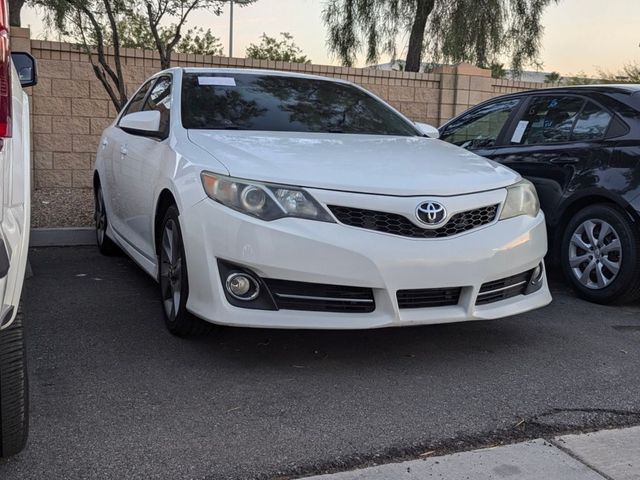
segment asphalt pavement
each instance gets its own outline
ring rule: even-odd
[[[434,455],[574,432],[640,424],[640,304],[622,307],[599,306],[580,301],[557,279],[552,280],[553,303],[544,309],[499,321],[368,331],[337,332],[260,330],[223,328],[219,333],[192,340],[174,338],[164,329],[156,284],[126,257],[101,257],[94,247],[32,249],[30,256],[33,275],[26,283],[24,307],[29,346],[32,426],[29,447],[19,456],[0,463],[1,480],[60,479],[276,479],[330,472],[416,457],[429,450]]]

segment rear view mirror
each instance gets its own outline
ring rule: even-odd
[[[425,135],[430,138],[438,139],[440,136],[439,131],[437,128],[425,123],[423,123],[415,122],[416,127]]]
[[[12,56],[12,61],[18,74],[19,79],[22,87],[28,87],[36,85],[38,80],[37,77],[37,71],[36,62],[33,56],[25,52],[14,52],[10,55]]]
[[[155,110],[151,110],[147,111],[140,111],[124,115],[121,119],[118,125],[121,129],[130,134],[148,136],[159,136],[161,115],[159,111]]]

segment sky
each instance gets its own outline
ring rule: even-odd
[[[584,73],[588,75],[596,74],[599,70],[616,71],[626,64],[640,62],[640,0],[560,0],[559,4],[549,6],[544,15],[545,32],[542,41],[541,59],[544,71],[557,71],[564,75]],[[339,61],[329,53],[326,47],[326,30],[322,21],[323,0],[258,0],[255,4],[242,8],[234,7],[234,56],[244,56],[246,47],[251,43],[258,43],[263,32],[270,36],[277,36],[281,31],[293,34],[296,43],[314,63],[339,65]],[[228,6],[221,17],[205,12],[198,12],[189,25],[211,28],[214,34],[222,39],[226,55],[229,51],[229,11]],[[32,26],[32,37],[45,38],[45,33],[39,12],[27,7],[23,9],[22,24]],[[55,39],[55,34],[48,34],[49,39]],[[364,66],[364,59],[360,59],[359,66]]]

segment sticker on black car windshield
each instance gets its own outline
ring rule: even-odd
[[[528,121],[520,121],[519,122],[513,134],[511,141],[513,143],[520,143],[522,140],[524,134],[529,123]]]

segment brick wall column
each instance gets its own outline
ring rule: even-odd
[[[455,66],[444,66],[436,68],[434,72],[440,75],[440,97],[439,124],[441,125],[451,118],[463,112],[472,106],[492,96],[493,86],[493,81],[490,70],[482,69],[469,64],[463,63]]]
[[[31,53],[30,28],[26,27],[10,27],[10,46],[12,51],[17,52],[24,52]]]

